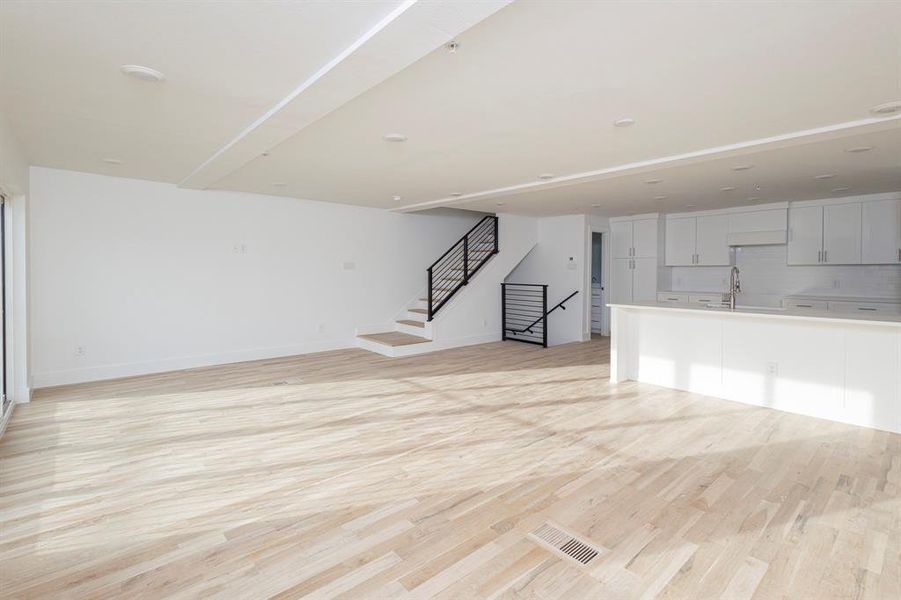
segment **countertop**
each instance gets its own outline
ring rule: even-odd
[[[679,312],[704,313],[722,315],[733,315],[737,317],[766,317],[776,319],[806,320],[843,323],[852,322],[856,324],[868,324],[901,327],[901,315],[881,315],[827,312],[823,311],[797,310],[757,307],[738,307],[734,310],[724,307],[706,307],[683,305],[674,305],[670,303],[645,302],[643,303],[615,304],[607,304],[612,308],[649,309]]]

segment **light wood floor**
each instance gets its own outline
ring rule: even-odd
[[[901,593],[901,436],[884,433],[631,383],[609,386],[607,341],[600,340],[548,349],[506,342],[399,359],[350,350],[41,391],[30,405],[19,406],[0,445],[0,580],[5,598],[263,598],[267,597],[426,598],[530,597],[535,598],[898,598]],[[601,546],[601,554],[584,567],[550,552],[526,536],[547,519]]]

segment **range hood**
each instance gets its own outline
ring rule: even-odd
[[[787,242],[786,230],[780,230],[754,231],[741,231],[729,232],[727,235],[727,244],[730,246],[750,246],[773,245],[785,245]]]

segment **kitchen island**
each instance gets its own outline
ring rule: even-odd
[[[611,383],[632,380],[719,398],[883,430],[901,432],[901,315],[844,314],[757,308],[736,309],[677,306],[655,303],[611,304]]]

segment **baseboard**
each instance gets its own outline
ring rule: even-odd
[[[34,373],[32,377],[32,389],[121,378],[194,368],[291,356],[351,348],[356,347],[355,340],[331,340],[326,341],[267,348],[255,349],[207,355],[169,358],[153,361],[105,365],[75,369]]]

